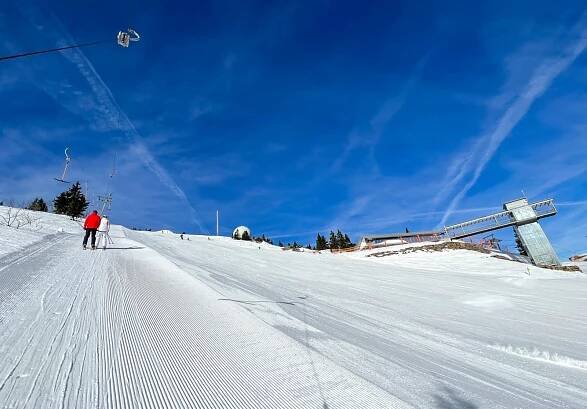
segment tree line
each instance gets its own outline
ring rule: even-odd
[[[277,245],[281,247],[296,249],[304,247],[310,250],[336,250],[350,248],[355,246],[348,234],[344,233],[337,229],[337,232],[331,231],[328,239],[320,233],[317,234],[315,243],[314,245],[308,244],[305,246],[294,241],[293,243],[289,243],[284,244],[280,240]]]
[[[331,229],[328,241],[324,236],[319,233],[317,234],[315,248],[316,250],[337,249],[344,249],[354,247],[355,245],[351,240],[347,234],[342,232],[338,228],[335,234]]]
[[[66,215],[75,218],[82,217],[90,204],[83,193],[80,183],[76,182],[67,190],[57,195],[53,201],[53,213]],[[25,202],[21,207],[31,211],[49,212],[49,206],[42,197],[35,197],[32,201],[27,204]],[[0,202],[0,205],[4,205],[4,202]]]

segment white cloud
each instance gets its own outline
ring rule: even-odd
[[[506,90],[502,93],[508,96],[503,98],[510,103],[500,117],[493,123],[488,132],[480,136],[469,151],[456,158],[457,165],[453,166],[452,177],[446,181],[446,185],[442,190],[442,195],[452,191],[469,175],[469,179],[454,195],[442,217],[440,225],[444,224],[457,207],[468,192],[477,182],[488,163],[515,126],[522,120],[536,99],[543,95],[557,77],[571,65],[587,46],[587,31],[584,27],[587,20],[587,14],[580,19],[580,23],[570,31],[572,39],[565,44],[559,44],[558,49],[551,51],[555,56],[545,56],[541,62],[528,75],[528,79],[512,100],[509,96],[512,90]]]

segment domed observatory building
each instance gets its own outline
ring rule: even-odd
[[[236,228],[235,228],[233,232],[232,237],[235,239],[241,240],[244,238],[249,240],[253,237],[251,235],[251,231],[248,227],[244,226],[240,226]]]

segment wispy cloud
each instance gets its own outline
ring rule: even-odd
[[[79,72],[87,82],[97,103],[88,102],[86,109],[98,109],[102,121],[107,125],[106,129],[117,129],[123,132],[131,145],[131,151],[138,157],[145,167],[155,175],[157,179],[188,207],[192,221],[203,231],[208,231],[203,225],[196,210],[181,187],[175,182],[173,178],[157,160],[144,143],[142,137],[124,111],[119,105],[111,91],[81,49],[73,49],[62,52],[63,56],[76,66]],[[59,45],[75,43],[75,41],[57,17],[49,13],[52,22],[51,26],[56,28],[55,34],[58,38]],[[38,30],[44,29],[35,21],[39,18],[35,9],[23,8],[23,12]],[[83,91],[78,90],[74,92],[83,94]],[[100,121],[99,126],[103,128],[104,124]],[[55,100],[59,100],[59,96],[54,96]]]
[[[503,142],[510,134],[512,130],[524,117],[530,109],[535,100],[541,96],[549,88],[553,81],[573,63],[578,56],[582,54],[587,46],[587,30],[585,26],[587,15],[583,15],[578,24],[570,31],[571,39],[564,44],[559,44],[554,57],[546,56],[528,76],[529,78],[509,104],[503,113],[492,125],[489,132],[480,136],[468,152],[456,158],[455,163],[451,169],[451,176],[442,190],[443,195],[453,191],[469,175],[468,181],[454,195],[442,217],[439,225],[445,224],[448,218],[454,211],[468,192],[477,182],[487,165]],[[508,95],[512,91],[507,90]]]
[[[366,148],[369,150],[368,154],[372,159],[374,156],[374,151],[388,125],[403,107],[410,93],[418,82],[422,72],[429,58],[430,53],[428,53],[419,60],[411,74],[399,93],[389,98],[383,102],[377,111],[369,121],[367,130],[363,131],[358,128],[353,129],[349,134],[345,144],[341,153],[338,157],[332,164],[330,168],[331,173],[335,173],[339,171],[355,149]]]

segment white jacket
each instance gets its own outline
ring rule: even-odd
[[[110,228],[110,223],[108,219],[104,217],[103,217],[98,228],[98,231],[108,233]]]

